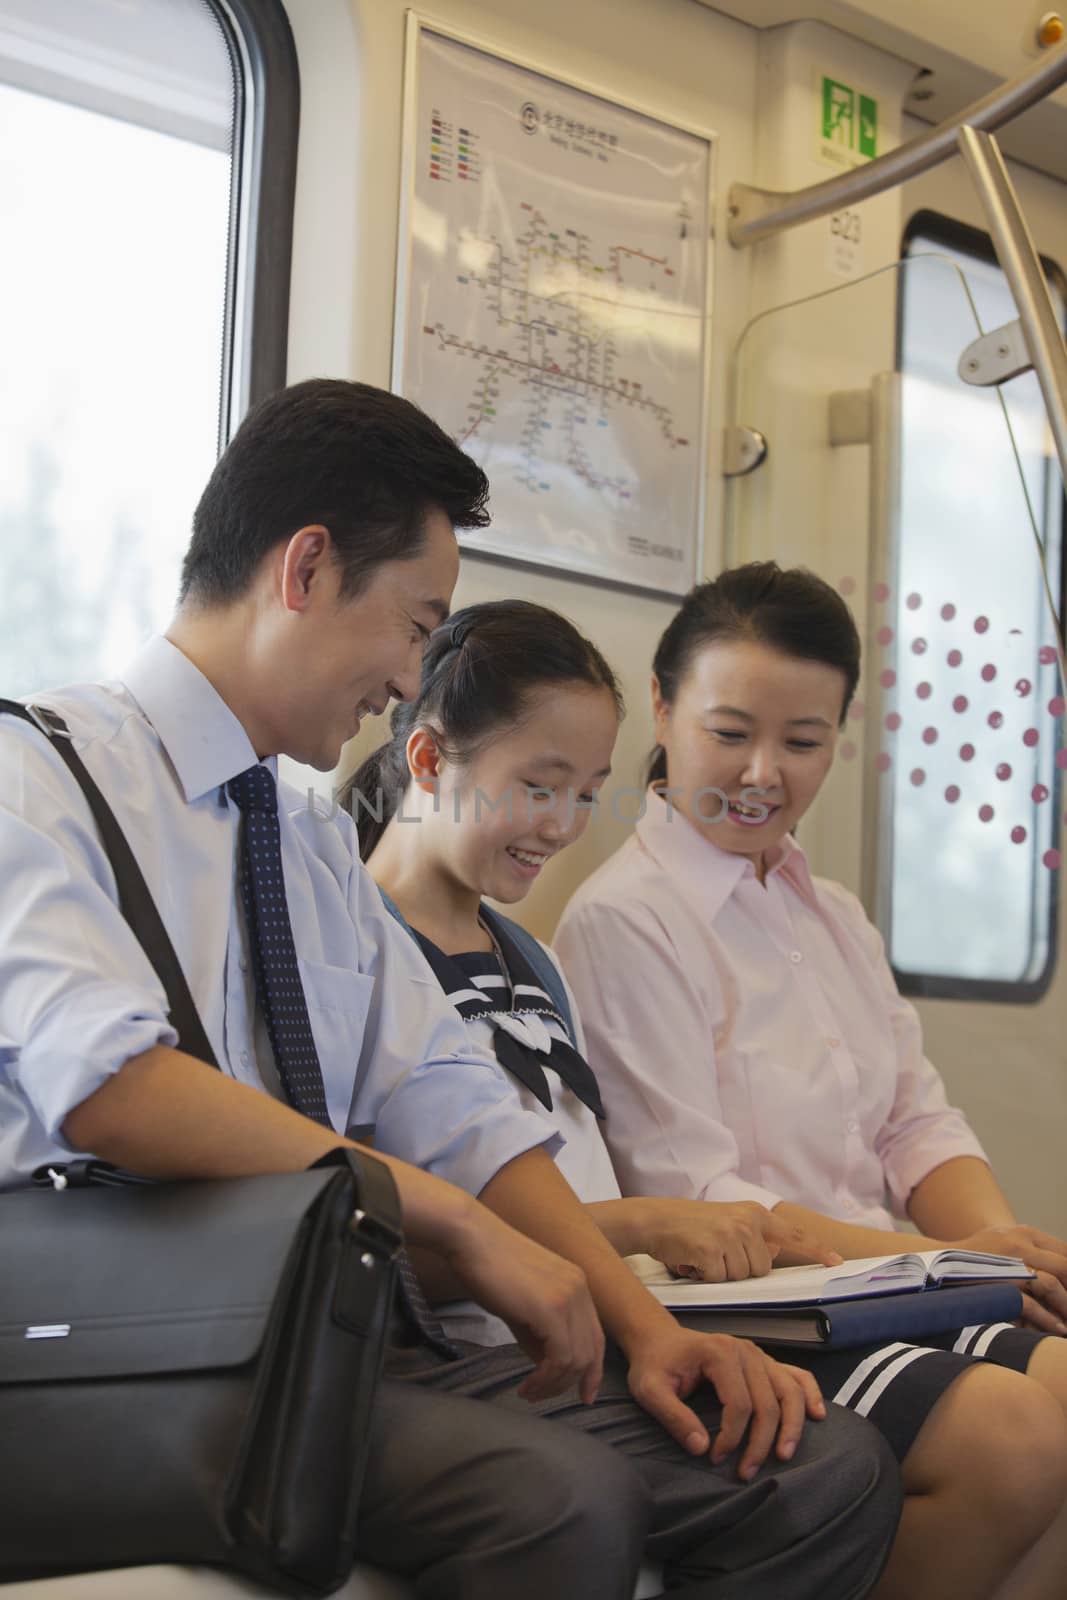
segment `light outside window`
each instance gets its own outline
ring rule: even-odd
[[[956,371],[961,352],[977,333],[956,273],[946,264],[917,261],[900,273],[899,366],[903,376],[900,507],[897,562],[880,615],[885,727],[883,738],[891,812],[888,932],[889,956],[905,991],[1008,1000],[1037,999],[1051,980],[1060,834],[1058,764],[1063,706],[1053,643],[1056,625],[1045,598],[1019,468],[1042,536],[1054,598],[1060,606],[1063,497],[1036,378],[1031,373],[1015,379],[1003,389],[1020,458],[1017,469],[996,392],[965,386]],[[966,275],[984,331],[1015,320],[1017,310],[985,236],[924,213],[909,227],[906,256],[932,252],[956,262]],[[1058,308],[1063,318],[1062,278],[1055,277]]]
[[[91,0],[0,0],[0,213],[4,218],[4,246],[0,253],[0,450],[0,694],[10,697],[61,683],[109,676],[172,614],[193,507],[216,459],[227,286],[233,93],[230,51],[216,18],[203,0],[144,0],[120,8]]]

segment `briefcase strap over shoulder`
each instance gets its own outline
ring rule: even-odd
[[[86,798],[115,875],[121,911],[143,948],[167,994],[170,1021],[178,1033],[181,1050],[216,1068],[217,1061],[201,1021],[179,961],[136,858],[108,802],[78,755],[66,723],[56,712],[39,705],[29,707],[12,700],[0,699],[0,712],[14,715],[36,727],[48,740],[69,769]]]

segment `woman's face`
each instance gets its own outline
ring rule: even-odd
[[[608,775],[619,722],[615,699],[607,690],[576,683],[549,688],[535,696],[520,724],[495,736],[472,759],[461,765],[439,761],[434,814],[426,819],[433,828],[434,851],[451,876],[466,887],[507,905],[522,900],[549,860],[584,833],[599,787]]]
[[[667,754],[667,786],[672,803],[719,848],[758,859],[790,832],[811,805],[832,763],[846,689],[845,675],[836,667],[785,655],[754,641],[720,641],[706,645],[693,656],[672,705],[666,706],[657,682],[653,679],[653,703],[657,740]]]

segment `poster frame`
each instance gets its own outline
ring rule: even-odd
[[[701,339],[695,522],[691,537],[691,555],[680,587],[636,582],[605,570],[593,572],[560,564],[551,554],[541,561],[528,552],[515,555],[466,543],[462,529],[456,532],[465,557],[553,575],[561,579],[662,598],[681,598],[704,577],[709,466],[708,438],[712,363],[715,217],[714,210],[718,134],[707,125],[664,113],[646,103],[609,90],[602,84],[518,54],[492,39],[457,27],[429,13],[407,7],[405,14],[405,54],[403,79],[401,169],[394,296],[391,386],[394,393],[403,394],[412,252],[412,223],[418,144],[419,82],[419,46],[424,32],[447,39],[495,59],[702,141],[707,147],[707,175],[705,199],[707,234],[703,242],[704,296]],[[420,397],[408,395],[416,404]]]

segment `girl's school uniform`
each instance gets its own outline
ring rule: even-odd
[[[509,1410],[533,1411],[611,1446],[637,1473],[649,1498],[647,1560],[664,1564],[664,1586],[680,1593],[744,1593],[746,1600],[777,1600],[785,1592],[802,1600],[820,1600],[827,1594],[858,1600],[870,1592],[886,1559],[899,1513],[899,1474],[884,1440],[842,1411],[808,1427],[791,1461],[768,1460],[750,1484],[738,1480],[734,1457],[722,1463],[686,1456],[656,1420],[636,1404],[630,1393],[623,1354],[609,1343],[600,1390],[592,1406],[582,1403],[574,1391],[530,1405],[515,1393],[531,1367],[504,1324],[474,1304],[440,1307],[441,1321],[465,1354],[459,1361],[440,1363],[419,1380],[440,1391],[487,1399]],[[516,1100],[562,1135],[566,1143],[545,1141],[558,1165],[584,1199],[617,1199],[620,1193],[599,1128],[600,1094],[580,1048],[583,1040],[570,998],[551,953],[516,925],[483,907],[498,949],[449,957],[410,928],[449,999],[460,1013],[472,1037],[490,1046],[511,1078]],[[713,1437],[721,1424],[723,1410],[710,1386],[702,1386],[688,1401]],[[398,922],[404,920],[383,894]]]

